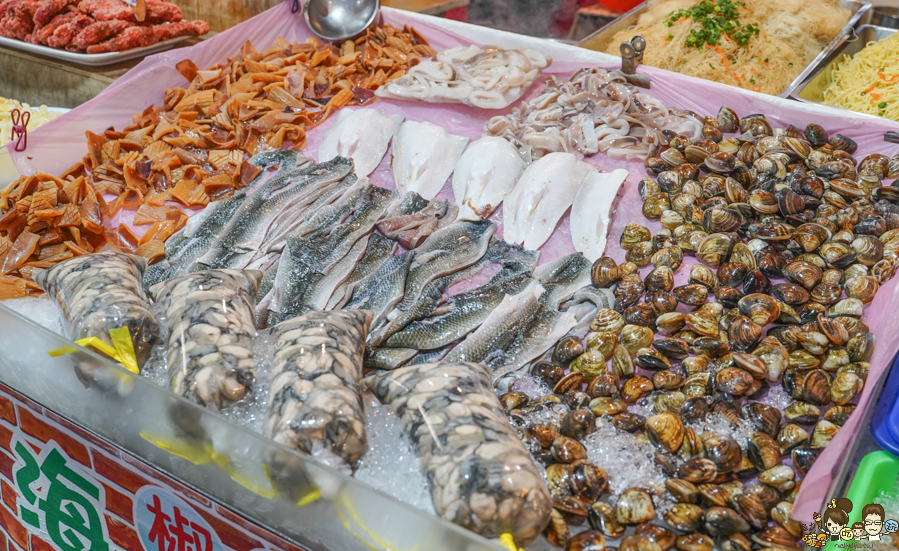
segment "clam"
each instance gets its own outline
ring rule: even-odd
[[[855,410],[855,406],[850,404],[845,404],[832,407],[828,409],[824,416],[825,419],[837,425],[842,426],[849,418]]]
[[[853,336],[846,344],[850,362],[869,362],[873,354],[876,339],[874,333],[864,333],[864,334]]]
[[[668,196],[666,194],[660,193],[645,200],[642,209],[643,214],[646,218],[659,220],[662,212],[670,209],[670,204]]]
[[[661,551],[661,547],[656,543],[644,535],[634,534],[633,535],[625,536],[619,543],[618,551]]]
[[[707,400],[701,396],[695,396],[686,400],[679,413],[679,415],[684,422],[690,423],[704,420],[710,409]]]
[[[747,538],[742,534],[736,533],[722,539],[721,546],[722,551],[749,551],[752,549],[751,544]]]
[[[543,448],[550,448],[553,442],[560,436],[556,429],[549,425],[543,424],[534,424],[527,427],[527,433],[531,441],[536,443]]]
[[[794,448],[791,453],[791,458],[796,469],[804,476],[811,467],[814,462],[820,454],[821,450],[812,448],[807,445]]]
[[[550,386],[556,385],[561,378],[565,375],[563,367],[547,362],[536,362],[531,369],[531,374],[544,382]]]
[[[729,367],[719,371],[715,376],[715,383],[718,391],[734,396],[741,396],[747,393],[752,387],[753,376],[748,372],[739,368]]]
[[[864,382],[857,374],[849,372],[841,372],[836,375],[831,384],[831,400],[838,406],[844,405],[851,401],[860,394],[864,386]]]
[[[739,128],[739,118],[732,108],[725,106],[721,106],[717,115],[717,119],[720,124],[720,130],[725,133],[735,133]]]
[[[667,524],[676,530],[684,532],[692,532],[699,529],[704,518],[704,511],[697,505],[690,503],[676,503],[663,517]]]
[[[831,241],[820,246],[818,250],[820,255],[829,266],[842,269],[847,267],[852,263],[856,261],[856,253],[850,246],[840,242],[835,242]]]
[[[740,353],[733,353],[732,357],[736,366],[747,372],[755,379],[761,380],[766,378],[767,374],[768,366],[762,358],[750,354]]]
[[[870,276],[860,276],[850,278],[845,283],[844,288],[848,297],[860,300],[864,304],[869,304],[874,298],[879,288],[879,283],[876,277]]]
[[[570,464],[580,460],[586,459],[586,451],[582,444],[576,440],[565,436],[559,436],[552,444],[550,451],[557,462]]]
[[[570,482],[570,478],[572,466],[560,463],[553,463],[546,466],[546,477],[547,485],[551,493],[554,498],[571,495]]]
[[[600,396],[590,400],[588,407],[591,412],[597,416],[610,415],[616,415],[627,410],[627,402],[618,398]],[[624,390],[623,390],[621,395],[625,395]],[[651,390],[650,390],[646,392],[647,396]]]
[[[656,180],[662,192],[670,194],[675,194],[679,193],[683,184],[683,180],[678,172],[671,170],[664,171],[658,174]]]
[[[640,267],[644,266],[650,263],[651,258],[654,253],[653,246],[650,241],[643,241],[645,242],[638,243],[628,250],[625,256],[626,260],[635,264]]]
[[[857,150],[857,144],[851,139],[841,134],[835,134],[827,142],[830,146],[836,150],[843,150],[851,155]]]
[[[708,288],[702,285],[696,284],[690,284],[676,287],[672,290],[672,294],[678,302],[689,305],[698,306],[706,302],[708,295]]]
[[[700,335],[707,336],[717,336],[720,331],[718,325],[718,317],[706,309],[699,309],[685,315],[685,324],[688,329]]]
[[[725,262],[719,266],[717,273],[719,284],[730,287],[736,287],[742,284],[749,270],[747,266],[741,262]]]
[[[671,267],[665,266],[659,266],[649,273],[644,280],[644,286],[648,292],[663,291],[668,292],[672,290],[674,285],[674,275]]]
[[[736,166],[736,158],[732,154],[724,152],[718,151],[705,158],[704,163],[708,169],[714,172],[722,174],[726,174],[734,170]]]
[[[652,309],[656,317],[668,313],[672,312],[676,309],[678,304],[676,299],[668,292],[658,291],[656,292],[648,293],[645,299],[645,301]]]
[[[787,419],[801,425],[809,425],[813,424],[819,419],[821,414],[820,409],[814,405],[807,402],[798,401],[791,404],[784,409],[784,414]]]
[[[640,415],[626,412],[623,412],[612,417],[611,421],[614,426],[620,430],[631,432],[643,428],[645,425],[646,418]]]
[[[634,356],[634,360],[637,365],[645,369],[652,370],[656,370],[671,369],[671,362],[662,354],[656,350],[651,348],[642,348],[637,350]]]
[[[614,349],[619,343],[618,335],[615,332],[592,332],[587,334],[587,340],[586,351],[594,351],[599,353],[606,359],[610,358]]]
[[[713,551],[715,547],[714,540],[706,535],[699,533],[692,533],[677,537],[676,548],[680,551]]]
[[[686,395],[679,391],[661,391],[650,394],[648,398],[652,404],[654,411],[658,413],[669,412],[674,413],[678,413],[686,400]]]
[[[787,350],[775,339],[771,338],[767,338],[762,341],[758,347],[753,350],[752,354],[758,357],[765,362],[767,369],[765,378],[769,381],[777,381],[782,375],[789,365],[789,356]]]
[[[863,315],[864,305],[860,300],[853,298],[847,298],[840,301],[827,308],[827,315],[831,317],[844,316],[850,316],[859,318]]]
[[[781,492],[789,491],[793,486],[796,475],[792,468],[786,465],[777,465],[759,473],[759,482],[767,485]]]
[[[748,444],[747,453],[753,464],[760,470],[764,470],[769,469],[777,465],[781,456],[780,450],[775,441],[769,434],[760,431],[756,431],[750,436]]]
[[[683,375],[671,370],[662,370],[654,373],[653,372],[652,381],[655,388],[661,390],[672,390],[677,389],[683,386],[685,378]]]
[[[884,254],[884,246],[879,238],[869,235],[862,235],[854,239],[851,243],[852,250],[855,252],[856,258],[863,266],[873,266],[883,258]]]
[[[813,449],[822,449],[826,447],[837,433],[840,427],[826,420],[821,419],[815,426],[809,439],[809,446]]]
[[[611,362],[612,372],[621,378],[626,378],[634,376],[635,368],[630,352],[622,345],[617,345],[613,351]]]
[[[756,402],[745,405],[742,410],[744,418],[756,425],[761,431],[766,433],[771,436],[775,436],[779,429],[781,418],[781,412],[776,408],[772,406]]]
[[[780,501],[770,511],[772,520],[782,528],[786,530],[789,534],[795,538],[800,538],[802,535],[802,528],[799,522],[793,520],[792,516],[793,504],[787,501]]]
[[[591,503],[597,500],[607,488],[608,484],[608,476],[605,470],[587,461],[578,461],[572,465],[569,480],[571,490],[574,494],[588,502]]]
[[[618,333],[625,325],[624,317],[620,313],[608,308],[603,308],[598,311],[590,326],[590,330],[596,332],[605,332]]]
[[[555,363],[559,365],[567,365],[578,356],[584,353],[584,347],[580,338],[575,336],[569,335],[560,340],[554,347],[552,358]]]
[[[608,373],[603,373],[594,378],[587,386],[587,393],[591,398],[602,397],[614,397],[618,396],[619,388],[619,383],[620,377],[613,371]]]
[[[634,223],[630,223],[625,226],[620,239],[620,246],[628,251],[640,243],[651,241],[651,233],[649,229]]]
[[[587,530],[577,534],[570,538],[565,548],[566,551],[603,551],[605,548],[605,538],[601,532],[594,530]]]
[[[661,249],[654,253],[650,258],[650,262],[657,267],[664,266],[675,270],[680,266],[683,261],[683,252],[679,247],[673,246],[669,246]]]
[[[705,440],[706,455],[716,466],[718,473],[726,473],[735,469],[740,463],[742,459],[742,453],[738,444],[733,440],[729,438],[722,438],[714,437]]]
[[[706,457],[706,451],[705,444],[694,429],[688,427],[684,429],[684,439],[676,454],[681,458],[687,460],[699,457]]]
[[[561,395],[570,390],[580,388],[584,381],[584,374],[575,371],[571,371],[560,379],[553,388],[553,392],[558,395]]]
[[[648,523],[644,523],[637,526],[635,532],[637,535],[644,536],[659,546],[662,551],[668,551],[675,546],[676,537],[674,533],[660,525]]]
[[[751,536],[751,540],[765,548],[776,548],[799,549],[800,545],[796,538],[786,530],[780,526],[774,525],[766,528],[762,531]]]
[[[627,307],[622,311],[626,323],[633,325],[648,327],[652,325],[656,317],[656,315],[651,304],[643,303]]]
[[[703,483],[713,481],[717,475],[717,468],[714,462],[705,458],[695,458],[685,462],[681,466],[676,469],[676,477],[694,483]]]
[[[508,392],[499,397],[501,403],[506,410],[514,409],[526,403],[528,400],[527,396],[517,392]]]
[[[752,495],[758,498],[766,510],[767,510],[774,506],[781,497],[780,493],[772,487],[762,483],[757,482],[750,485],[744,489],[744,493],[748,495]]]
[[[794,423],[786,423],[780,430],[777,435],[776,441],[782,453],[785,453],[791,449],[801,444],[808,439],[808,433],[801,427]]]
[[[596,501],[590,507],[588,514],[588,522],[593,529],[601,531],[606,536],[612,538],[619,538],[625,533],[625,528],[617,520],[614,509],[609,505],[600,501]]]
[[[689,376],[685,381],[682,390],[685,395],[688,399],[692,397],[700,397],[709,395],[711,390],[711,374],[706,372],[701,372]]]
[[[549,542],[556,547],[564,548],[568,543],[570,535],[567,523],[561,512],[553,508],[550,512],[550,521],[544,532],[544,534]]]
[[[638,488],[629,488],[623,492],[619,497],[616,506],[616,517],[619,523],[623,525],[634,525],[649,522],[654,519],[655,513],[655,509],[651,497],[645,490]]]
[[[844,326],[836,321],[823,315],[818,315],[817,320],[818,326],[821,332],[833,345],[840,346],[844,345],[849,341],[850,337],[848,332]],[[841,349],[832,349],[828,352],[835,350],[843,350]],[[847,361],[844,363],[848,363],[848,355],[846,355]]]
[[[649,417],[646,421],[645,429],[648,437],[655,445],[666,450],[670,453],[674,453],[680,447],[684,437],[684,426],[680,419],[670,411]]]
[[[694,484],[685,480],[677,479],[665,479],[665,487],[678,503],[695,504],[699,502],[699,490]]]
[[[758,325],[763,327],[776,320],[780,314],[778,306],[774,299],[769,296],[762,294],[749,294],[741,299],[738,304],[738,308],[741,313],[749,318]]]
[[[703,238],[696,249],[695,255],[698,260],[710,268],[716,268],[729,257],[733,246],[733,241],[726,235],[722,233],[712,233]]]
[[[723,507],[711,507],[705,511],[704,520],[704,527],[710,534],[717,535],[728,535],[736,533],[745,533],[750,531],[750,525],[742,516],[731,508]]]
[[[797,261],[789,263],[784,267],[783,272],[784,277],[790,281],[803,287],[807,290],[813,289],[821,280],[823,276],[823,271],[818,267],[808,262]]]
[[[713,290],[718,287],[719,281],[714,272],[707,266],[703,264],[696,264],[691,267],[689,279],[689,283],[694,284],[698,284],[706,286],[708,289]]]
[[[766,508],[758,497],[752,494],[744,494],[735,495],[733,499],[734,503],[734,508],[755,530],[760,530],[767,526],[768,521]]]
[[[771,292],[773,297],[789,305],[794,306],[803,304],[809,301],[810,297],[808,291],[800,285],[793,283],[781,283],[771,286]]]
[[[590,410],[576,409],[566,414],[561,420],[559,431],[561,435],[577,440],[594,431],[595,416]]]
[[[621,396],[624,401],[628,403],[635,403],[641,398],[648,396],[654,388],[651,380],[645,377],[637,375],[632,377],[626,381],[621,390]]]

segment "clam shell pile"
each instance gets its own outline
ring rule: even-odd
[[[585,339],[570,335],[557,343],[550,359],[533,364],[530,374],[553,391],[542,397],[502,388],[500,400],[535,459],[543,464],[555,507],[545,535],[551,544],[571,550],[602,549],[613,538],[620,549],[746,551],[755,547],[799,549],[802,531],[790,513],[803,476],[853,412],[869,371],[876,338],[861,317],[881,285],[891,278],[899,260],[899,188],[882,183],[899,177],[899,158],[873,153],[857,161],[855,142],[839,133],[831,136],[820,126],[773,128],[762,114],[741,118],[724,106],[716,118],[706,117],[701,142],[673,136],[666,150],[644,162],[648,176],[638,183],[645,216],[663,227],[655,235],[646,227],[630,222],[619,239],[626,252],[624,264],[603,256],[593,265],[592,285],[614,289],[615,307],[599,310]],[[648,485],[612,492],[611,480],[626,475],[587,461],[589,436],[607,423],[654,448],[654,464],[665,474],[664,489]],[[675,285],[675,274],[687,256],[695,257],[684,285]],[[711,418],[723,419],[742,434],[710,430]],[[559,416],[537,415],[561,403],[567,406]]]

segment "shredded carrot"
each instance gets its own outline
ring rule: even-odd
[[[743,81],[742,80],[738,75],[736,71],[733,72],[733,73],[735,80],[737,80],[739,82]]]
[[[876,85],[874,84],[873,84],[866,89],[864,91],[866,94],[871,92],[874,89]]]
[[[726,57],[723,53],[721,49],[717,44],[713,47],[720,57],[724,66],[724,71],[728,70],[729,66]]]
[[[873,100],[878,100],[882,98],[882,94],[875,93],[871,93],[870,96]]]
[[[899,80],[899,75],[895,75],[889,78],[888,78],[881,72],[877,72],[878,77],[887,82],[893,82],[897,80]]]

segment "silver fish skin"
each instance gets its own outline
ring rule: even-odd
[[[165,244],[166,258],[149,268],[144,277],[144,284],[149,287],[164,280],[207,268],[198,264],[197,260],[209,252],[210,248],[247,198],[254,193],[254,189],[265,176],[264,170],[248,186],[238,190],[230,197],[212,203],[199,213],[189,219],[185,227],[170,238]],[[264,169],[279,166],[277,171],[269,180],[281,179],[284,174],[311,166],[312,159],[288,150],[278,150],[255,155],[248,162]]]
[[[376,327],[402,298],[406,280],[414,255],[411,251],[387,259],[379,269],[369,276],[357,282],[353,289],[353,293],[345,308],[364,308],[374,312],[372,327]]]
[[[74,340],[90,337],[95,337],[112,346],[110,330],[122,327],[127,327],[132,340],[139,368],[149,359],[154,345],[160,340],[160,330],[158,322],[150,310],[150,299],[141,283],[147,264],[147,259],[132,255],[117,253],[93,253],[68,259],[36,274],[35,281],[58,306],[64,318],[68,337]]]
[[[420,298],[426,285],[435,279],[472,265],[484,256],[496,227],[492,222],[455,222],[431,234],[416,250],[416,256],[411,267],[403,299],[397,307],[401,310],[406,310]]]
[[[322,189],[332,186],[348,175],[352,169],[352,162],[347,159],[338,157],[328,162],[294,171],[288,171],[267,181],[244,202],[208,252],[198,262],[213,267],[226,265],[232,255],[256,251],[260,246],[272,223],[282,211],[311,193],[316,193],[318,198]]]
[[[559,312],[540,304],[538,309],[526,323],[526,327],[514,338],[512,342],[501,351],[497,351],[494,357],[486,360],[485,365],[494,369],[503,366],[509,366],[514,369],[520,368],[543,354],[570,331],[577,324],[577,318],[574,311],[564,312]]]
[[[561,303],[572,296],[575,292],[591,284],[591,273],[592,263],[584,257],[582,253],[574,253],[542,265],[534,270],[534,276],[545,288],[546,292],[541,300],[553,309],[558,309]]]
[[[506,416],[491,383],[489,369],[474,363],[443,362],[401,367],[393,371],[377,372],[363,380],[382,403],[391,407],[402,421],[405,431],[412,439],[423,470],[427,476],[436,512],[444,519],[473,531],[487,538],[496,538],[505,533],[511,534],[516,544],[526,546],[539,536],[549,521],[554,502],[544,480]]]
[[[367,349],[363,364],[365,368],[369,369],[390,370],[398,368],[405,364],[419,352],[415,349],[401,348],[381,348]]]
[[[330,271],[334,265],[342,259],[362,236],[372,231],[375,222],[385,210],[392,195],[392,191],[365,183],[360,190],[349,213],[349,218],[337,227],[326,228],[324,232],[305,235],[293,234],[288,238],[288,245],[280,260],[276,277],[272,305],[272,311],[282,314],[300,315],[311,309],[309,292],[324,275]]]
[[[256,363],[252,355],[252,346],[256,331],[253,314],[258,285],[263,273],[249,270],[211,270],[189,274],[162,282],[150,288],[150,295],[165,311],[169,329],[167,357],[170,390],[202,405],[214,405],[221,410],[241,400],[251,392],[255,377]]]
[[[527,330],[535,315],[539,313],[541,307],[540,298],[543,293],[543,288],[538,282],[532,281],[524,290],[516,295],[506,295],[501,302],[478,328],[459,344],[445,357],[445,361],[451,362],[462,361],[483,362],[498,351],[503,351],[513,343],[518,336]]]
[[[343,310],[334,312],[315,312],[285,321],[273,327],[271,333],[275,349],[271,390],[271,405],[266,427],[273,440],[292,449],[319,457],[336,468],[353,471],[367,448],[364,424],[361,382],[366,335],[371,319],[371,311]]]
[[[408,361],[405,365],[418,365],[437,362],[441,361],[449,352],[453,346],[451,345],[446,347],[434,350],[424,351],[417,354]]]
[[[346,255],[325,272],[323,276],[307,288],[304,301],[310,310],[325,310],[328,301],[338,286],[342,284],[360,261],[369,243],[369,236],[365,234],[362,238],[358,239]]]
[[[463,337],[478,327],[502,301],[504,296],[517,294],[524,289],[531,280],[530,274],[523,272],[491,282],[467,292],[447,298],[439,303],[434,314],[430,317],[412,322],[402,330],[390,336],[384,343],[389,347],[406,347],[421,350],[431,350],[443,347]]]
[[[355,284],[378,270],[389,258],[393,256],[398,246],[395,242],[377,233],[373,233],[370,238],[365,252],[362,258],[344,282],[336,288],[325,309],[326,310],[340,309],[352,295]]]

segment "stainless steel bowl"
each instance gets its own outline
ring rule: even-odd
[[[872,24],[878,26],[899,29],[899,8],[895,7],[881,6],[875,6],[873,9]]]
[[[791,94],[791,98],[808,103],[821,103],[823,98],[823,92],[831,84],[834,63],[845,54],[851,57],[863,49],[869,42],[882,40],[898,31],[895,29],[870,25],[863,25],[857,29],[856,33],[844,37],[831,48],[825,51],[824,55],[812,69],[806,81],[800,84]]]
[[[380,0],[310,0],[305,4],[304,15],[311,30],[320,37],[329,41],[342,41],[353,37],[365,31],[379,16]]]

